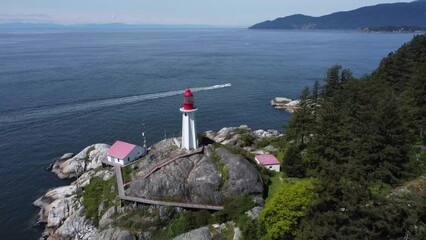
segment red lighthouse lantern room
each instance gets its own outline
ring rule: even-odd
[[[194,110],[195,108],[195,107],[193,99],[193,95],[189,88],[185,90],[184,96],[183,109],[186,110]]]

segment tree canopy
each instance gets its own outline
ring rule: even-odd
[[[288,176],[302,178],[315,178],[314,191],[318,197],[314,204],[295,221],[292,214],[279,214],[289,211],[288,196],[274,199],[275,206],[266,206],[261,221],[269,226],[266,231],[275,238],[286,238],[290,236],[300,239],[422,239],[426,233],[425,219],[426,214],[425,205],[426,193],[422,190],[402,196],[389,197],[392,189],[422,174],[426,174],[424,153],[414,150],[416,145],[426,145],[426,35],[414,37],[412,41],[402,46],[399,50],[383,59],[377,70],[361,79],[355,79],[349,70],[337,65],[328,70],[322,86],[316,82],[310,91],[308,87],[302,92],[300,108],[296,111],[287,126],[287,145],[283,164],[283,168]],[[295,191],[296,197],[300,191],[291,186],[286,186],[289,191]],[[420,188],[425,188],[426,184],[422,181]],[[271,214],[271,207],[276,214]]]

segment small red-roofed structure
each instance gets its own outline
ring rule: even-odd
[[[276,159],[274,155],[270,154],[265,154],[261,155],[256,155],[255,158],[256,162],[261,165],[268,169],[273,171],[280,172],[280,162]]]
[[[110,162],[125,165],[145,155],[147,151],[146,148],[132,144],[121,141],[116,141],[110,148],[107,155],[107,160]]]

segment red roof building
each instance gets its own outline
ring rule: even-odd
[[[257,163],[261,165],[270,170],[272,170],[278,172],[280,171],[280,162],[276,159],[274,155],[270,154],[264,154],[262,155],[256,155],[255,159]]]
[[[110,148],[107,155],[107,160],[110,162],[117,163],[122,165],[126,165],[128,163],[137,159],[146,154],[146,149],[143,147],[128,143],[121,141],[116,141]]]

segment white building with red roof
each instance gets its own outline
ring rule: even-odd
[[[261,165],[268,169],[273,171],[280,172],[280,162],[276,159],[274,155],[270,154],[265,154],[261,155],[256,155],[255,158],[256,162]]]
[[[110,148],[107,154],[107,161],[111,162],[116,164],[125,165],[147,154],[147,149],[143,147],[128,143],[121,141],[116,141]]]

